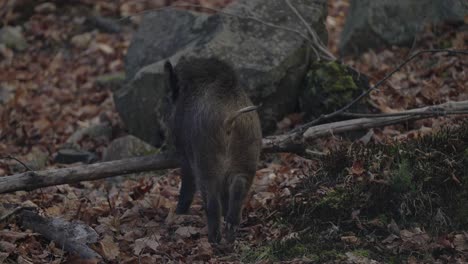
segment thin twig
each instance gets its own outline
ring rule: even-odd
[[[375,90],[395,73],[399,71],[401,68],[414,59],[422,54],[431,53],[448,52],[448,55],[453,55],[459,54],[468,55],[468,50],[461,50],[439,49],[430,49],[428,50],[422,50],[417,52],[411,56],[399,65],[382,79],[373,86],[354,99],[349,103],[343,107],[329,114],[322,115],[316,119],[290,131],[291,137],[294,137],[302,133],[310,127],[323,121],[337,116],[341,114],[363,98],[369,94],[374,90]]]
[[[320,43],[318,43],[316,35],[314,34],[315,32],[310,28],[308,24],[297,10],[290,2],[289,0],[285,0],[289,7],[304,24],[310,35],[311,35],[312,39],[311,41],[313,41],[311,47],[315,54],[317,59],[320,60],[320,56],[317,50],[313,44],[315,44],[321,51]],[[327,54],[326,51],[325,54]]]
[[[255,21],[269,27],[294,33],[311,43],[311,45],[317,56],[319,58],[319,53],[315,50],[314,45],[315,41],[302,32],[289,27],[279,26],[269,22],[260,19],[252,15],[248,16],[243,16],[227,12],[220,9],[194,4],[172,4],[174,5],[157,8],[150,9],[139,12],[120,18],[119,21],[122,21],[128,19],[133,16],[140,15],[152,12],[166,10],[166,9],[185,8],[190,8],[190,7],[203,9],[216,12],[221,14],[239,19],[243,19]]]
[[[5,215],[1,216],[0,217],[0,223],[5,221],[13,215],[15,215],[15,214],[23,209],[23,207],[19,206],[17,207],[11,211],[6,213]]]
[[[32,169],[27,165],[20,160],[10,155],[9,155],[5,157],[0,157],[0,159],[9,159],[14,160],[21,164],[23,166],[29,171],[33,171],[33,169]]]
[[[468,114],[468,110],[455,111],[433,110],[426,110],[424,111],[416,111],[408,113],[394,113],[374,114],[356,113],[352,113],[346,112],[341,114],[342,116],[353,117],[361,118],[362,117],[376,118],[381,117],[389,117],[404,116],[421,115],[436,116],[457,115],[464,114]]]
[[[336,58],[325,46],[314,29],[312,29],[312,28],[300,13],[297,9],[290,1],[291,0],[285,0],[286,3],[289,7],[301,21],[311,36],[314,43],[321,52],[325,55],[326,55],[328,60],[336,60]]]
[[[317,157],[322,157],[326,155],[324,152],[317,151],[309,149],[307,149],[305,150],[306,154]]]

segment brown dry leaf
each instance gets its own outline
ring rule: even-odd
[[[47,215],[50,216],[59,216],[63,215],[63,210],[66,209],[62,206],[57,205],[53,206],[52,206],[45,209]]]
[[[110,55],[114,53],[115,52],[114,48],[109,45],[102,43],[98,43],[96,44],[98,49],[104,53]]]
[[[341,242],[342,241],[348,244],[356,245],[360,243],[360,241],[358,237],[354,236],[342,236],[341,238]]]
[[[383,113],[394,113],[399,111],[395,109],[394,109],[389,106],[389,104],[384,97],[371,96],[372,100],[373,101],[369,101],[372,106],[378,109]]]
[[[205,239],[201,239],[197,244],[197,246],[192,254],[194,255],[194,259],[198,260],[202,260],[207,261],[210,259],[213,254],[213,249],[210,243]]]
[[[8,242],[14,243],[18,240],[23,239],[27,237],[32,235],[31,233],[19,232],[12,231],[8,230],[0,230],[0,239],[1,239]]]
[[[115,244],[113,237],[108,235],[105,235],[103,239],[99,242],[100,248],[102,252],[106,259],[111,260],[115,260],[119,255],[119,251],[120,251],[118,246],[116,242]]]
[[[283,130],[287,129],[291,127],[294,127],[303,122],[303,114],[301,113],[294,113],[287,116],[277,123],[277,127],[279,130]]]
[[[179,188],[171,186],[167,186],[161,190],[160,193],[163,196],[167,198],[174,197],[178,196],[179,194]]]
[[[47,118],[43,117],[42,117],[38,120],[34,121],[33,126],[36,129],[40,132],[42,133],[51,127],[51,123]]]
[[[171,208],[167,217],[165,221],[167,225],[179,225],[186,224],[184,225],[198,223],[203,223],[203,221],[201,217],[197,215],[178,215],[174,213],[174,209],[172,208]],[[168,216],[170,216],[171,214],[171,217]]]
[[[174,207],[175,205],[175,201],[171,199],[169,199],[160,195],[159,195],[155,198],[151,197],[151,208],[155,209],[160,208],[170,209]]]
[[[373,226],[373,227],[384,228],[385,226],[384,222],[379,218],[374,218],[376,219],[373,219],[367,222],[367,224]]]
[[[258,204],[262,206],[266,206],[268,202],[269,201],[275,197],[275,194],[271,192],[260,192],[255,194],[254,194],[252,199],[251,204],[256,202]]]
[[[184,238],[188,238],[192,236],[192,235],[196,235],[200,233],[200,229],[195,227],[189,226],[185,226],[187,227],[180,227],[175,231],[175,235],[176,234]]]
[[[70,264],[96,264],[101,263],[99,259],[84,259],[79,256],[75,255],[72,255],[67,258],[67,263]]]
[[[466,44],[464,43],[468,42],[468,33],[465,32],[467,31],[463,31],[461,32],[457,32],[456,36],[454,40],[452,40],[452,44],[453,48],[458,49],[464,49],[466,48]],[[465,17],[468,18],[468,16]]]
[[[77,112],[78,116],[82,118],[87,118],[96,116],[97,114],[100,110],[98,106],[94,105],[84,105],[86,106],[82,106]]]
[[[0,241],[0,248],[2,252],[11,253],[15,251],[16,247],[16,245],[12,243],[5,241]]]
[[[9,253],[0,252],[0,263],[4,263],[5,259],[8,258],[9,254]]]
[[[416,264],[420,263],[416,257],[412,256],[408,257],[407,263],[410,264]]]
[[[270,185],[271,179],[277,178],[275,173],[273,173],[273,170],[264,170],[262,174],[259,174],[257,171],[257,175],[254,179],[254,182],[252,188],[256,193],[268,191],[268,189]]]
[[[456,250],[461,251],[468,251],[468,241],[466,236],[462,234],[456,234],[453,239],[453,243],[455,247]]]
[[[17,260],[17,264],[33,264],[33,262],[21,256],[19,256]]]
[[[87,48],[90,43],[92,39],[92,34],[90,33],[84,33],[82,34],[73,36],[71,39],[71,44],[76,47],[79,48]]]
[[[406,230],[402,230],[400,231],[400,235],[401,239],[405,242],[410,242],[408,243],[414,244],[418,246],[424,246],[428,244],[430,240],[430,238],[428,234],[418,228],[416,228],[412,231]]]
[[[382,239],[382,243],[387,244],[387,243],[391,243],[396,240],[400,238],[399,237],[393,234],[390,234],[388,237],[383,240]]]
[[[145,248],[148,248],[156,252],[160,244],[159,239],[162,237],[159,235],[153,235],[149,237],[140,238],[136,240],[135,241],[133,251],[135,255],[139,255]]]
[[[363,166],[364,166],[362,161],[358,160],[356,161],[354,161],[352,166],[350,170],[353,175],[360,176],[366,171]]]
[[[422,96],[428,100],[432,101],[438,98],[439,94],[439,90],[440,88],[439,84],[438,84],[433,81],[429,81],[431,82],[425,82],[424,86],[420,93]]]

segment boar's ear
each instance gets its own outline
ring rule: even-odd
[[[177,77],[170,61],[166,61],[164,65],[164,69],[166,81],[166,85],[169,87],[172,101],[176,101],[178,97],[179,93],[179,89]]]

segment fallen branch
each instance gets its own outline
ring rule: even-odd
[[[38,171],[30,171],[9,176],[0,177],[0,194],[22,190],[27,191],[49,186],[74,183],[84,181],[94,180],[133,173],[174,168],[179,165],[175,157],[168,154],[157,154],[155,155],[132,158],[86,165],[57,169]]]
[[[177,159],[173,155],[165,154],[159,154],[150,156],[140,157],[73,167],[41,171],[36,172],[30,171],[9,176],[0,177],[0,194],[12,192],[20,190],[32,190],[43,187],[94,180],[133,173],[174,168],[178,167]],[[431,117],[452,114],[468,114],[468,101],[462,101],[458,102],[449,102],[439,105],[414,109],[393,114],[389,114],[390,116],[367,118],[361,118],[325,124],[309,128],[303,135],[301,134],[300,140],[295,141],[288,135],[283,135],[271,136],[263,139],[263,152],[291,152],[301,154],[307,152],[303,143],[305,139],[309,140],[329,135],[333,135],[350,131],[378,127]]]
[[[342,121],[331,123],[310,127],[304,133],[298,132],[266,137],[263,141],[263,150],[270,152],[282,152],[274,150],[287,149],[291,146],[303,146],[304,140],[309,140],[330,135],[334,135],[345,132],[351,131],[385,126],[415,120],[433,117],[460,114],[468,114],[468,101],[461,101],[459,102],[449,102],[438,105],[431,106],[404,111],[396,113],[384,114],[376,114],[373,116],[370,114],[363,114],[347,113],[343,115],[366,116],[368,118],[361,118]],[[292,151],[291,152],[300,154],[300,151]],[[304,148],[301,151],[306,151]]]
[[[33,231],[42,235],[47,239],[55,242],[56,246],[78,256],[83,259],[92,260],[97,260],[93,262],[88,263],[96,263],[100,260],[103,260],[101,256],[87,245],[97,242],[99,236],[94,229],[80,222],[68,222],[59,218],[49,218],[43,217],[32,211],[28,210],[23,210],[17,214],[19,215],[21,225],[26,229],[30,229]]]
[[[303,135],[304,140],[317,138],[329,135],[338,134],[344,132],[362,129],[366,129],[385,126],[415,120],[438,116],[443,116],[453,114],[468,114],[468,101],[462,101],[458,102],[448,102],[435,106],[431,106],[409,110],[397,113],[385,114],[380,114],[380,117],[368,117],[349,120],[337,122],[315,126],[308,129],[306,131]]]

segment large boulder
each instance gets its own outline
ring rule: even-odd
[[[358,53],[373,48],[390,45],[411,45],[418,33],[423,29],[425,24],[443,21],[449,21],[454,22],[459,21],[463,22],[464,17],[468,15],[468,1],[464,0],[355,0],[351,0],[350,10],[341,36],[340,49],[342,53]]]
[[[114,93],[116,107],[131,133],[156,146],[161,145],[164,139],[164,125],[161,121],[163,114],[163,102],[166,92],[163,80],[163,62],[168,59],[175,65],[181,56],[192,57],[217,57],[233,65],[240,78],[240,83],[257,105],[262,105],[259,111],[264,132],[270,132],[276,129],[276,122],[286,115],[297,109],[298,98],[303,80],[314,53],[310,49],[310,45],[296,33],[278,27],[285,27],[306,33],[305,27],[283,0],[238,0],[225,8],[224,12],[241,16],[237,17],[223,14],[206,15],[187,11],[169,9],[145,15],[128,51],[126,59],[126,72],[127,84]],[[292,0],[293,5],[299,10],[309,25],[317,31],[323,42],[327,42],[327,36],[324,24],[327,9],[326,0]],[[252,13],[260,20],[244,19]],[[278,26],[276,28],[259,21],[264,21]]]

